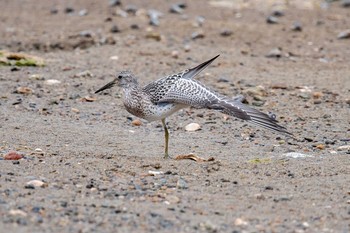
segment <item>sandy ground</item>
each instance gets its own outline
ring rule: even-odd
[[[28,53],[45,59],[46,67],[0,67],[0,152],[3,156],[10,151],[16,151],[26,157],[16,161],[0,159],[0,226],[3,232],[306,232],[350,232],[350,162],[349,158],[350,122],[350,39],[337,39],[338,34],[348,29],[350,24],[350,11],[337,1],[327,5],[321,1],[283,1],[186,1],[186,8],[179,14],[168,12],[174,1],[122,1],[122,6],[109,6],[108,1],[34,1],[4,0],[2,4],[0,18],[0,48],[7,51]],[[194,66],[218,54],[222,55],[196,78],[221,93],[230,96],[243,94],[249,103],[264,112],[271,111],[277,115],[277,119],[295,135],[295,139],[264,130],[213,111],[198,109],[185,109],[168,118],[171,155],[194,153],[204,158],[215,157],[214,161],[206,162],[163,160],[164,136],[160,122],[148,123],[142,120],[142,126],[135,126],[131,123],[135,118],[122,107],[121,90],[115,88],[100,95],[92,94],[101,86],[112,80],[112,75],[121,70],[132,70],[143,84],[172,73]],[[150,9],[155,9],[162,13],[158,26],[150,26],[147,14]],[[188,132],[183,128],[193,121],[201,126],[200,131]],[[267,16],[277,15],[278,24],[266,23]],[[301,32],[290,29],[297,20],[302,26]],[[29,94],[20,94],[19,87],[28,87]],[[54,85],[47,82],[52,79],[60,81]]]

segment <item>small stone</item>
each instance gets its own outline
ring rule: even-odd
[[[341,2],[341,6],[345,8],[350,7],[350,0],[342,0]]]
[[[134,30],[137,30],[141,28],[136,24],[132,24],[131,26],[130,24],[130,28]]]
[[[261,85],[257,85],[259,86],[251,87],[250,87],[244,90],[243,93],[244,93],[255,98],[256,98],[256,100],[260,101],[263,99],[260,97],[266,97],[267,95],[267,91],[265,87]]]
[[[325,148],[325,145],[323,144],[320,144],[316,145],[316,148],[322,150],[326,149]]]
[[[175,50],[171,52],[171,56],[176,59],[179,57],[179,52]]]
[[[13,209],[9,211],[9,214],[13,216],[19,216],[26,217],[27,215],[27,213],[22,210],[18,209]]]
[[[165,173],[162,171],[148,171],[148,174],[155,176],[156,175],[161,175]]]
[[[111,6],[112,7],[121,5],[121,0],[110,0],[109,2],[109,6]]]
[[[62,83],[61,82],[61,81],[54,79],[49,79],[44,82],[46,85],[54,85]]]
[[[275,48],[271,50],[270,50],[268,54],[267,53],[266,57],[271,58],[278,58],[282,57],[282,50],[279,48]]]
[[[284,156],[294,158],[309,158],[314,157],[313,155],[309,155],[296,152],[291,152],[283,154]]]
[[[79,113],[81,111],[79,109],[75,108],[71,108],[71,111],[75,113]]]
[[[34,93],[33,89],[32,89],[28,87],[19,87],[16,89],[16,93],[20,94],[24,94],[25,95]]]
[[[146,38],[151,39],[153,39],[157,41],[160,41],[161,39],[162,38],[160,33],[154,31],[150,31],[146,34]]]
[[[266,20],[267,23],[270,24],[278,24],[278,19],[276,17],[272,16],[268,16]]]
[[[125,11],[119,8],[117,8],[115,13],[117,13],[115,14],[123,18],[127,18],[128,17],[128,13]]]
[[[83,9],[81,10],[80,10],[78,14],[80,15],[78,16],[86,16],[88,14],[88,10],[87,9]]]
[[[89,78],[93,77],[93,74],[88,70],[84,71],[83,71],[74,75],[73,78]]]
[[[205,37],[205,35],[203,31],[195,31],[197,32],[193,32],[191,36],[192,40],[201,39]]]
[[[127,13],[135,15],[138,9],[137,8],[135,5],[128,5],[124,8]]]
[[[276,17],[280,17],[284,16],[284,12],[280,10],[274,10],[272,13],[272,15]]]
[[[74,12],[74,8],[70,7],[66,7],[64,11],[66,14],[73,13]]]
[[[40,148],[37,148],[33,151],[38,152],[42,152],[44,151]]]
[[[248,222],[244,220],[241,218],[237,218],[236,220],[235,218],[234,225],[239,226],[244,226],[248,225]]]
[[[337,37],[339,39],[350,39],[350,30],[347,30],[340,32]]]
[[[186,181],[184,179],[180,178],[179,178],[177,182],[176,187],[179,189],[188,189],[188,185]]]
[[[259,193],[260,194],[256,194],[255,197],[259,200],[265,200],[266,198],[263,194]]]
[[[309,92],[302,92],[298,94],[298,98],[299,97],[306,100],[310,99],[311,97]]]
[[[26,183],[28,184],[25,184],[29,186],[40,187],[46,187],[47,185],[46,183],[40,180],[32,180]]]
[[[81,101],[84,102],[92,102],[96,101],[96,98],[90,97],[91,96],[86,96],[82,98]]]
[[[58,9],[54,8],[53,7],[50,11],[51,14],[57,14],[58,13]]]
[[[185,130],[191,132],[199,130],[201,128],[199,124],[195,123],[191,123],[185,126]]]
[[[23,158],[24,157],[20,154],[14,151],[12,151],[8,152],[6,155],[5,153],[4,160],[18,160]]]
[[[313,94],[313,98],[316,99],[318,99],[322,97],[323,95],[323,93],[321,92],[314,92]]]
[[[148,15],[150,19],[150,25],[157,26],[159,26],[160,22],[159,21],[159,17],[163,16],[162,15],[162,13],[156,10],[152,9],[148,11]]]
[[[191,46],[187,44],[187,45],[184,46],[184,50],[185,52],[189,52],[191,50]]]
[[[168,195],[170,196],[166,196],[165,198],[168,202],[172,204],[176,204],[180,202],[180,198],[176,196],[172,195]]]
[[[113,25],[110,30],[111,33],[116,33],[120,32],[120,31],[117,25]]]
[[[134,126],[141,126],[142,124],[141,120],[137,119],[134,120],[130,123]]]
[[[196,25],[194,26],[200,27],[204,24],[205,20],[206,19],[202,16],[197,16],[196,19]]]
[[[110,59],[113,60],[119,60],[119,57],[117,56],[111,56]]]
[[[233,31],[231,30],[225,29],[221,31],[220,34],[220,35],[224,37],[228,37],[232,35],[233,33]]]
[[[342,145],[344,146],[340,146],[336,149],[339,151],[350,151],[350,145]]]
[[[180,7],[179,4],[172,4],[169,10],[170,13],[181,14],[183,13],[183,8]]]
[[[30,79],[39,80],[44,80],[44,77],[42,75],[38,74],[33,74],[29,76]]]
[[[302,30],[302,25],[299,21],[295,21],[292,26],[291,29],[292,31],[301,32]]]

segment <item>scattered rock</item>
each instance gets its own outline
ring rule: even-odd
[[[44,182],[40,180],[32,180],[26,183],[28,184],[25,184],[30,186],[31,185],[35,187],[47,187],[47,183]]]
[[[202,16],[197,16],[195,20],[195,25],[193,26],[200,27],[204,24],[205,20],[206,19]]]
[[[336,149],[339,151],[350,151],[350,145],[342,145],[344,146],[340,146]]]
[[[93,77],[93,74],[88,70],[84,71],[83,71],[74,75],[73,78],[89,78]]]
[[[302,30],[302,25],[299,21],[295,21],[292,26],[291,29],[293,31],[301,32]]]
[[[323,144],[320,144],[316,145],[316,148],[322,150],[326,149],[325,148],[325,145]]]
[[[171,52],[171,56],[176,59],[179,57],[179,52],[175,50]]]
[[[70,7],[66,7],[64,10],[65,13],[68,14],[73,13],[74,12],[74,8]]]
[[[146,35],[146,38],[151,39],[153,39],[157,41],[161,41],[162,38],[160,33],[158,32],[153,31],[149,31]]]
[[[150,20],[150,25],[157,26],[159,26],[160,22],[159,23],[159,18],[163,15],[162,13],[156,10],[152,9],[148,11],[148,15]]]
[[[83,9],[81,10],[80,10],[78,14],[80,15],[78,16],[86,16],[88,14],[88,10],[87,9]]]
[[[141,120],[137,119],[134,120],[130,123],[134,126],[141,126],[142,124]]]
[[[96,101],[96,98],[91,97],[87,96],[84,97],[80,99],[82,100],[80,101],[85,102],[92,102]]]
[[[267,23],[270,24],[278,24],[278,19],[276,17],[272,16],[268,16],[266,20]]]
[[[280,10],[275,10],[272,12],[272,16],[279,17],[280,17],[284,16],[284,12]]]
[[[124,9],[126,12],[130,14],[135,15],[138,9],[135,5],[127,5]]]
[[[342,0],[341,2],[341,6],[345,8],[350,7],[350,0]]]
[[[220,34],[220,35],[224,37],[228,37],[232,35],[233,33],[233,31],[231,30],[225,29],[221,31]]]
[[[20,154],[14,151],[12,151],[8,152],[8,153],[4,155],[4,160],[18,160],[23,158],[23,155]]]
[[[258,86],[252,87],[246,88],[248,89],[243,90],[243,94],[244,93],[250,96],[251,96],[256,100],[261,101],[262,99],[262,97],[266,97],[267,95],[267,91],[265,87],[260,85]]]
[[[268,54],[267,53],[266,57],[271,58],[278,58],[282,57],[282,50],[279,48],[275,48],[271,50],[270,50]]]
[[[153,176],[160,175],[164,174],[164,172],[162,171],[148,171],[148,174]]]
[[[61,82],[61,81],[54,79],[49,79],[44,82],[46,85],[54,85],[62,83]]]
[[[183,4],[172,4],[169,10],[170,13],[181,14],[183,13],[183,8],[179,6],[183,6]]]
[[[27,215],[28,214],[24,211],[19,209],[14,209],[16,210],[13,209],[9,211],[9,214],[13,216],[19,216],[26,217]]]
[[[16,89],[16,93],[21,94],[22,94],[26,95],[34,93],[34,90],[28,87],[19,87]]]
[[[121,4],[121,0],[110,0],[109,2],[109,6],[113,7],[116,6],[120,6]]]
[[[350,39],[350,30],[347,30],[340,32],[337,37],[339,39]]]
[[[187,52],[189,52],[191,50],[191,46],[187,44],[184,46],[184,51]]]
[[[128,17],[128,13],[125,11],[119,8],[117,8],[115,14],[123,18],[127,18]]]
[[[176,187],[179,189],[188,189],[188,185],[186,181],[180,177],[177,182]]]
[[[113,25],[110,30],[111,33],[116,33],[120,32],[120,31],[117,25]]]
[[[191,132],[199,130],[201,128],[199,124],[195,123],[191,123],[185,126],[185,130]]]
[[[248,225],[248,222],[244,220],[241,218],[236,218],[234,222],[234,225],[239,226],[244,226]]]
[[[176,204],[180,202],[180,198],[174,195],[169,195],[165,197],[166,201],[167,201],[172,204]]]
[[[283,154],[285,157],[298,158],[310,158],[314,157],[313,155],[309,155],[296,152],[291,152]]]
[[[216,159],[213,157],[211,157],[207,159],[202,158],[194,154],[188,154],[184,155],[177,155],[175,158],[175,160],[181,160],[188,159],[193,160],[197,162],[204,162],[213,161]]]
[[[204,32],[201,30],[202,31],[197,31],[192,33],[191,37],[193,40],[200,39],[204,38],[205,36]]]

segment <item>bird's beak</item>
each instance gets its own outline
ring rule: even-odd
[[[112,87],[116,84],[116,80],[112,80],[114,81],[110,82],[101,88],[96,91],[95,94],[107,89],[111,88]]]

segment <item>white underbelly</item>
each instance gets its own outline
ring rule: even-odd
[[[181,104],[176,104],[170,103],[172,104],[166,103],[163,103],[159,104],[151,106],[145,111],[143,116],[141,117],[151,122],[152,121],[154,121],[161,120],[186,107],[187,107],[187,105]]]

